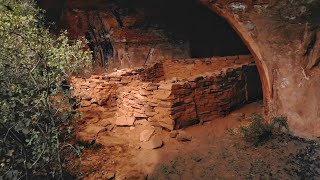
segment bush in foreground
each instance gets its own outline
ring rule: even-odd
[[[36,176],[45,176],[51,178],[60,178],[63,173],[61,151],[63,147],[63,141],[61,141],[61,125],[73,115],[66,104],[68,100],[68,94],[62,88],[61,82],[66,81],[71,74],[78,73],[85,67],[88,67],[90,63],[90,51],[84,51],[84,41],[75,41],[71,46],[65,32],[57,37],[52,37],[49,32],[44,26],[41,10],[37,9],[33,1],[29,0],[13,1],[2,1],[0,3],[0,121],[0,179],[31,179]]]

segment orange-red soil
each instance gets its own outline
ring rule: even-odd
[[[320,149],[316,141],[309,141],[301,139],[288,135],[280,135],[259,146],[254,146],[244,141],[239,134],[239,125],[247,123],[252,113],[258,113],[262,112],[262,106],[258,103],[252,103],[238,110],[223,118],[216,119],[201,125],[196,125],[182,130],[188,135],[193,137],[191,141],[183,142],[179,142],[174,138],[169,137],[170,132],[159,127],[155,127],[155,132],[163,141],[163,146],[157,149],[149,150],[141,148],[142,144],[139,140],[140,133],[145,129],[150,128],[148,125],[137,125],[134,127],[116,127],[112,128],[108,127],[106,119],[114,117],[112,112],[107,113],[100,111],[98,107],[82,108],[81,111],[87,116],[82,122],[78,122],[77,133],[77,137],[83,141],[87,141],[88,147],[84,149],[80,157],[69,162],[68,169],[81,179],[202,179],[305,179],[320,179]],[[245,114],[245,119],[241,121],[238,119]],[[110,129],[102,129],[101,124]]]

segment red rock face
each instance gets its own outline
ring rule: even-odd
[[[146,64],[150,64],[167,59],[199,57],[208,57],[226,55],[250,54],[246,47],[232,29],[224,20],[209,10],[204,6],[190,0],[185,1],[182,5],[178,1],[158,0],[148,1],[144,0],[130,1],[92,1],[68,0],[65,4],[62,19],[63,28],[67,29],[71,38],[74,39],[84,35],[89,41],[89,46],[93,53],[96,67],[101,67],[110,71],[117,69],[139,67]],[[168,3],[171,3],[172,7],[167,7]]]
[[[320,70],[318,53],[320,50],[317,43],[319,40],[318,36],[320,20],[319,12],[320,6],[319,1],[296,0],[292,1],[288,0],[279,1],[275,0],[267,0],[247,2],[241,1],[232,1],[220,0],[214,1],[204,0],[200,0],[202,3],[228,20],[228,21],[243,39],[249,48],[255,58],[263,86],[266,115],[269,117],[282,115],[287,116],[291,130],[295,135],[313,138],[320,136],[320,96],[318,92],[320,88]]]
[[[138,67],[149,63],[153,63],[160,60],[168,59],[189,57],[188,48],[188,44],[183,43],[181,44],[170,42],[166,35],[160,30],[155,28],[149,29],[145,29],[136,25],[146,18],[145,15],[138,12],[129,12],[131,10],[116,3],[111,3],[101,2],[101,5],[94,2],[67,1],[64,10],[64,14],[62,19],[64,26],[69,32],[69,36],[73,39],[84,36],[88,39],[90,48],[93,52],[96,67],[101,67],[106,68],[110,71],[116,69]]]

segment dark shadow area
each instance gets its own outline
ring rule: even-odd
[[[259,69],[255,68],[253,69],[248,69],[246,75],[246,80],[248,83],[246,86],[247,92],[246,97],[247,95],[247,103],[250,103],[264,99],[263,98],[263,93],[262,86],[258,70]]]
[[[320,26],[320,1],[318,4],[314,6],[311,10],[311,17],[312,23],[318,26]]]
[[[146,27],[155,26],[165,30],[172,38],[187,41],[190,45],[191,57],[196,58],[202,58],[216,56],[225,56],[245,54],[250,54],[250,53],[246,46],[238,35],[226,21],[226,20],[202,5],[193,0],[141,0],[137,1],[127,1],[127,7],[135,7],[142,8],[146,14],[147,20],[143,22]]]
[[[65,2],[65,0],[38,0],[36,1],[39,7],[45,10],[45,14],[47,22],[48,23],[55,23],[56,25],[51,28],[57,29],[58,27],[58,25],[57,25],[60,21],[61,16],[63,11],[63,7]]]
[[[102,3],[101,7],[107,4],[114,8],[106,8],[106,11],[112,11],[119,23],[120,27],[122,27],[122,18],[126,16],[133,16],[142,12],[145,18],[130,28],[158,29],[167,33],[171,40],[180,42],[189,43],[190,49],[190,54],[192,58],[203,58],[215,56],[228,56],[244,54],[250,54],[249,50],[238,35],[228,23],[225,19],[224,19],[195,0],[112,0],[108,1],[99,1],[95,3]],[[52,1],[52,0],[39,1],[40,7],[45,9],[48,22],[55,22],[56,24],[55,28],[58,28],[60,19],[63,12],[63,8],[65,0]],[[89,8],[93,10],[103,11],[93,2],[92,2],[95,6],[86,5],[82,8]],[[74,4],[81,4],[83,0],[74,1]]]
[[[93,63],[94,67],[98,67],[107,68],[108,64],[107,60],[111,58],[113,55],[113,49],[112,45],[110,41],[107,37],[107,32],[102,28],[101,28],[97,30],[95,29],[99,26],[95,26],[90,24],[90,26],[89,30],[86,34],[85,37],[88,41],[88,45],[90,49],[92,52],[93,58],[94,56]],[[95,38],[97,37],[102,37],[100,38]]]

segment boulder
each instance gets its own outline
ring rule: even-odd
[[[149,129],[147,130],[143,130],[140,134],[140,140],[141,142],[145,142],[149,141],[153,134],[154,134],[155,130],[153,129]]]
[[[177,141],[183,142],[190,141],[192,140],[192,136],[187,134],[186,132],[182,131],[181,130],[177,136],[176,135]]]
[[[111,172],[108,172],[105,176],[105,177],[107,180],[111,180],[115,178],[115,173],[110,171]]]
[[[162,139],[157,135],[152,136],[151,138],[148,142],[144,142],[141,147],[144,149],[153,150],[151,149],[156,149],[162,147],[163,143]]]
[[[176,138],[178,136],[179,132],[174,130],[175,131],[171,131],[169,135],[171,138]]]

